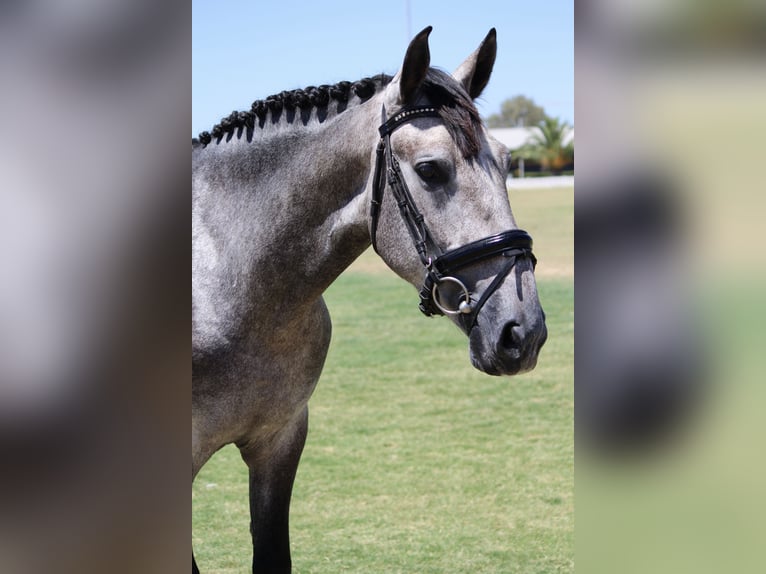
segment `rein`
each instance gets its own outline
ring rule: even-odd
[[[390,135],[400,126],[417,118],[426,117],[440,117],[437,108],[432,106],[404,108],[388,120],[383,107],[383,122],[379,129],[381,138],[377,147],[370,212],[371,220],[370,228],[373,249],[379,254],[377,246],[377,230],[383,196],[386,186],[390,188],[426,273],[420,292],[419,308],[426,316],[441,315],[473,315],[468,331],[474,327],[480,310],[510,272],[519,257],[528,257],[536,266],[536,259],[532,252],[532,237],[521,229],[513,229],[469,243],[445,253],[437,245],[413,199],[402,175],[400,165],[391,148]],[[488,258],[501,256],[509,259],[478,300],[474,299],[466,285],[453,274],[460,269]],[[462,293],[458,308],[450,309],[439,299],[439,285],[450,283],[458,287]]]

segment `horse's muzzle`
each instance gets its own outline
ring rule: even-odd
[[[484,329],[478,326],[472,330],[469,336],[469,345],[471,362],[475,368],[490,375],[515,375],[531,370],[536,366],[539,352],[547,338],[547,328],[545,324],[544,315],[541,311],[540,320],[526,325],[511,319],[497,329]]]

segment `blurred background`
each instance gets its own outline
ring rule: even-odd
[[[751,572],[763,571],[762,536],[764,530],[764,463],[762,455],[763,355],[764,259],[761,235],[764,181],[761,167],[766,126],[766,11],[762,2],[676,2],[578,1],[575,7],[576,116],[578,124],[577,184],[575,193],[576,339],[575,369],[577,569],[586,572]]]

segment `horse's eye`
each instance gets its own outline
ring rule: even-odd
[[[426,182],[437,182],[444,179],[442,172],[433,162],[424,162],[417,165],[415,169],[418,175]]]

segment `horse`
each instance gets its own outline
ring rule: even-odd
[[[447,315],[468,337],[471,363],[489,375],[512,375],[533,369],[547,335],[545,317],[537,295],[531,237],[516,226],[506,190],[510,152],[489,135],[473,103],[489,82],[497,51],[495,28],[452,75],[430,66],[429,26],[412,39],[398,74],[289,91],[254,102],[249,112],[235,112],[192,141],[193,224],[192,341],[192,479],[217,449],[234,442],[249,470],[249,497],[254,573],[291,572],[288,519],[291,491],[307,432],[308,402],[321,374],[331,337],[331,320],[321,294],[370,244],[392,271],[419,290],[419,309],[426,315]],[[199,571],[192,555],[193,572]]]

